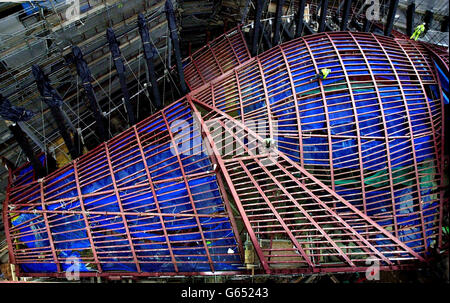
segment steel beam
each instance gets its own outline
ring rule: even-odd
[[[326,21],[328,6],[328,0],[321,0],[320,10],[320,14],[319,23],[318,32],[322,32],[325,31],[326,27]]]
[[[433,22],[433,17],[434,15],[432,11],[430,10],[426,10],[425,13],[423,21],[424,21],[425,25],[425,30],[423,34],[424,35],[426,34],[431,27]]]
[[[89,101],[89,108],[94,116],[95,122],[95,132],[100,141],[102,142],[108,139],[108,134],[105,130],[104,123],[104,118],[101,109],[98,105],[94,90],[91,82],[92,80],[92,76],[86,61],[84,60],[82,50],[77,46],[73,46],[72,51],[78,74],[80,78],[87,97]]]
[[[283,34],[286,36],[287,40],[290,40],[294,38],[294,36],[288,28],[287,26],[283,26],[282,29]]]
[[[43,142],[40,141],[30,129],[25,122],[19,121],[17,123],[23,131],[39,148],[42,152],[45,152],[46,149]]]
[[[56,123],[59,131],[68,149],[71,156],[72,160],[78,157],[78,152],[76,149],[71,137],[70,136],[64,123],[64,117],[60,108],[56,106],[50,106],[50,109]]]
[[[273,45],[278,45],[280,42],[280,34],[281,18],[283,9],[284,1],[286,0],[277,0],[276,7],[275,19],[274,30],[273,41]]]
[[[81,158],[75,182],[85,191],[86,186],[113,175],[112,183],[104,184],[94,191],[62,198],[57,195],[74,190],[63,183],[52,189],[51,181],[60,176],[70,181],[69,168],[60,170],[44,182],[45,210],[35,191],[39,184],[25,182],[31,175],[10,177],[5,215],[14,263],[19,265],[35,259],[32,253],[14,247],[14,240],[30,233],[23,227],[37,227],[33,219],[14,225],[10,219],[18,214],[37,214],[41,219],[46,215],[51,231],[58,217],[72,215],[82,221],[85,214],[94,225],[97,216],[125,217],[131,229],[138,220],[155,220],[158,241],[172,245],[173,255],[164,246],[164,263],[174,263],[177,248],[168,227],[166,236],[159,222],[192,218],[191,227],[196,231],[183,234],[198,236],[195,243],[201,250],[202,263],[210,265],[203,273],[193,272],[186,275],[228,274],[232,272],[214,272],[214,252],[201,236],[208,229],[198,222],[204,218],[231,220],[234,233],[238,236],[227,200],[220,213],[203,214],[189,180],[223,174],[227,189],[218,178],[220,193],[231,192],[262,265],[258,273],[296,273],[343,272],[353,272],[368,268],[364,264],[365,256],[375,255],[385,266],[386,270],[398,269],[400,262],[423,262],[428,238],[442,236],[442,166],[443,125],[438,97],[425,91],[427,85],[438,85],[439,80],[433,72],[427,47],[401,37],[396,39],[363,33],[337,32],[305,37],[277,47],[255,58],[242,58],[243,49],[234,48],[238,43],[234,36],[221,38],[222,43],[207,45],[204,49],[205,57],[192,55],[195,61],[189,66],[191,77],[198,70],[205,77],[197,88],[176,104],[146,119],[109,142],[106,152],[102,147]],[[213,153],[204,171],[190,173],[182,167],[190,156],[180,156],[178,150],[163,159],[168,175],[178,170],[178,175],[160,179],[160,165],[146,159],[169,148],[168,143],[178,147],[169,122],[194,116],[202,126],[201,136]],[[165,206],[145,212],[131,204],[134,198],[143,199],[153,195],[152,206],[159,197],[155,191],[164,188],[169,181],[185,187],[183,204],[193,206],[190,212],[180,213],[164,212]],[[243,123],[257,117],[269,120],[270,138],[282,133],[290,138],[289,146],[280,146],[276,161],[263,164],[268,154],[256,154],[244,144],[261,145],[264,138]],[[332,85],[337,76],[333,74],[310,90],[300,92],[319,68],[318,54],[328,57],[331,64],[340,67],[347,85]],[[321,120],[320,132],[309,132],[303,116],[309,111],[302,106],[313,94],[321,112],[308,117]],[[121,227],[120,237],[131,239],[139,259],[126,257],[129,264],[148,263],[140,253],[154,250],[141,249],[138,235]],[[244,146],[244,154],[226,154],[223,159],[214,140],[224,141],[223,135]],[[271,245],[278,234],[293,243],[282,257],[296,257],[291,260],[277,260],[278,248]],[[308,148],[314,145],[308,138],[320,138],[321,165],[311,164]],[[121,201],[115,200],[101,206],[117,203],[124,208],[109,212],[93,205],[102,199],[117,195],[119,190]],[[399,96],[398,112],[392,113],[384,99],[387,91]],[[353,189],[359,190],[364,196],[340,196],[343,181],[349,181]],[[51,247],[47,244],[44,257],[47,262],[62,262],[62,258]],[[405,88],[405,74],[414,77],[418,88],[414,95]],[[141,277],[166,275],[162,272],[145,272],[143,265],[141,272],[125,272],[127,276]],[[225,131],[213,136],[206,126],[217,119]],[[272,122],[291,119],[289,131],[272,129]],[[335,152],[340,143],[353,142],[348,154],[340,156]],[[346,121],[346,129],[341,132],[333,117],[338,112]],[[432,175],[431,193],[426,193],[419,181]],[[347,55],[364,62],[356,69],[350,68]],[[83,275],[120,277],[121,273],[90,272]],[[347,108],[345,112],[332,106],[336,95]],[[404,240],[405,222],[417,239]],[[371,185],[372,171],[380,178],[376,192]],[[418,134],[416,106],[424,113]],[[422,153],[433,158],[427,165],[433,173],[423,167]],[[81,210],[79,206],[62,207],[81,200],[89,207]],[[385,59],[388,67],[374,68],[372,62]],[[378,80],[380,73],[389,73],[395,81]],[[206,63],[214,69],[214,78],[204,72]],[[135,173],[121,174],[133,165],[139,165]],[[399,160],[406,164],[408,172],[398,171]],[[62,272],[32,274],[62,277]],[[172,269],[167,275],[183,275],[181,265],[178,272]],[[296,263],[295,267],[276,269],[289,263]],[[363,113],[368,111],[375,118],[367,120]],[[401,124],[405,133],[400,135],[397,130]],[[338,163],[347,163],[352,168],[340,167]],[[119,243],[110,243],[106,247],[115,248]],[[373,148],[375,142],[377,152],[368,154]],[[410,103],[411,96],[415,100],[414,109]],[[415,145],[419,137],[424,145]],[[404,185],[409,195],[401,193]],[[43,231],[47,228],[42,225],[36,230]],[[377,59],[370,58],[369,54],[377,54]],[[230,127],[228,122],[234,122],[237,127]],[[99,256],[99,263],[103,264],[104,257]],[[361,80],[366,84],[359,91]],[[202,114],[195,108],[202,107]],[[118,248],[111,252],[119,254]],[[430,149],[421,147],[430,144]],[[399,61],[393,58],[407,58]]]
[[[265,0],[255,0],[255,13],[253,25],[254,31],[253,29],[252,45],[251,52],[252,56],[256,56],[258,52],[260,35],[261,27],[261,21],[262,12],[265,2]]]
[[[78,158],[79,153],[76,149],[72,140],[67,130],[67,128],[64,122],[66,120],[61,108],[63,101],[61,97],[57,91],[51,86],[50,81],[48,77],[44,72],[39,65],[32,65],[32,73],[34,78],[36,82],[37,87],[42,99],[48,106],[50,110],[51,114],[55,121],[59,132],[64,141],[67,148],[70,154],[72,159]]]
[[[143,14],[138,14],[138,21],[139,31],[144,50],[143,52],[146,60],[148,73],[150,80],[152,92],[153,99],[153,103],[156,109],[161,109],[162,105],[159,91],[158,87],[157,78],[155,73],[155,69],[153,61],[154,54],[157,52],[151,42],[147,25],[147,20]]]
[[[304,12],[305,8],[306,0],[300,0],[298,6],[299,4],[296,17],[296,24],[295,37],[299,37],[302,35],[304,24]]]
[[[130,98],[125,74],[125,68],[118,43],[114,32],[112,28],[108,28],[106,32],[107,38],[109,43],[108,43],[114,63],[116,70],[118,75],[123,97],[123,101],[127,114],[128,118],[128,122],[130,126],[134,125],[136,122],[136,120],[133,108],[130,102]]]
[[[176,65],[178,73],[180,84],[181,92],[184,96],[188,91],[185,81],[183,68],[182,64],[180,46],[178,34],[178,30],[176,24],[176,20],[173,7],[171,0],[166,0],[165,5],[165,10],[172,43],[175,54]]]
[[[396,13],[399,1],[400,0],[390,0],[389,5],[389,7],[387,19],[384,31],[384,35],[386,36],[390,36],[392,31]]]
[[[406,35],[410,37],[413,33],[414,20],[415,12],[415,3],[413,0],[407,7],[407,11],[406,18],[407,16],[406,23]]]
[[[347,25],[350,12],[352,3],[352,0],[345,0],[343,11],[343,12],[340,29],[342,30],[340,31],[346,31],[347,29]]]

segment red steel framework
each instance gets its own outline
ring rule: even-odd
[[[445,59],[449,55],[440,48],[433,51],[429,45],[405,39],[397,39],[366,33],[335,32],[312,35],[285,43],[268,51],[227,73],[213,80],[210,84],[191,93],[192,98],[210,107],[224,112],[242,123],[261,118],[267,119],[268,133],[295,139],[281,150],[286,152],[302,166],[310,168],[314,176],[334,191],[352,176],[352,188],[361,191],[361,196],[354,200],[346,199],[377,223],[391,219],[391,224],[383,224],[383,228],[389,231],[416,252],[425,253],[428,249],[431,241],[435,241],[438,247],[442,244],[442,215],[443,201],[442,166],[444,131],[442,122],[443,104],[439,81],[434,68],[433,59],[441,61],[444,68],[449,71]],[[307,104],[311,98],[303,89],[312,77],[306,68],[311,67],[317,74],[325,61],[338,75],[331,78],[345,78],[338,90],[340,100],[345,96],[347,101],[341,101],[340,108],[335,106],[332,85],[326,85],[319,81],[319,90],[313,93],[322,100],[322,111],[312,116],[302,105]],[[357,140],[357,150],[353,152],[350,148],[344,158],[358,159],[358,168],[350,171],[336,167],[335,163],[340,160],[334,153],[336,149],[333,145],[335,141]],[[308,151],[315,145],[304,140],[313,137],[326,139],[322,146],[327,159],[320,165],[305,165],[308,160]],[[374,142],[384,142],[383,155],[379,157],[385,163],[386,168],[374,170],[366,161],[367,147]],[[407,180],[407,188],[410,194],[407,200],[409,213],[405,214],[405,204],[396,201],[400,178]],[[339,134],[335,116],[340,112],[340,119],[347,118],[355,129],[344,134]],[[282,121],[288,115],[295,115],[295,122],[284,129],[280,126],[275,131],[272,121]],[[404,222],[412,214],[418,215],[419,220],[411,220],[405,230],[414,230],[415,240],[409,240],[402,236],[405,232]],[[325,125],[318,131],[302,131],[312,117]],[[363,98],[354,88],[362,85],[373,90],[375,96]],[[375,118],[369,120],[360,113],[373,108],[373,104],[360,105],[373,100],[378,108],[374,113]],[[392,207],[381,214],[373,212],[373,206],[381,202],[391,203]],[[374,125],[382,126],[383,135],[361,135]],[[418,155],[424,148],[416,143],[421,137],[431,147],[418,161]],[[367,183],[375,175],[383,177],[388,181],[374,187]],[[401,174],[391,163],[407,156],[410,164],[403,160]],[[397,136],[394,129],[400,123],[407,132]],[[383,102],[386,94],[398,98],[399,102]],[[401,148],[399,143],[394,143],[398,139],[406,139],[410,146]],[[432,180],[432,185],[425,194],[423,186],[427,180]],[[367,194],[375,194],[376,201],[368,201]],[[391,194],[387,197],[375,193],[383,190]],[[397,103],[395,115],[388,110]],[[254,109],[260,100],[265,100],[264,105]],[[366,126],[361,126],[360,116],[367,121]],[[439,93],[430,92],[433,86],[438,87]],[[393,148],[400,148],[401,152],[393,155]],[[341,108],[344,103],[351,110],[346,111]],[[423,158],[431,159],[429,163],[424,163]]]
[[[186,81],[193,92],[44,179],[25,182],[30,176],[18,176],[11,172],[3,216],[12,263],[49,262],[57,265],[57,272],[18,273],[24,276],[65,276],[61,264],[67,260],[59,256],[53,230],[58,224],[58,215],[73,216],[73,220],[83,221],[91,253],[82,257],[82,262],[96,265],[96,272],[83,272],[80,276],[115,276],[207,275],[246,273],[242,266],[239,270],[218,271],[216,258],[206,239],[202,218],[217,218],[230,223],[237,249],[233,253],[243,262],[243,247],[232,209],[233,201],[260,261],[259,273],[299,273],[364,271],[369,265],[367,258],[378,259],[382,269],[397,269],[423,261],[431,243],[442,244],[442,210],[443,206],[442,163],[444,129],[442,121],[443,101],[432,59],[438,54],[427,45],[404,39],[396,39],[365,33],[334,32],[294,39],[251,59],[241,31],[237,28],[226,33],[185,60]],[[192,241],[203,247],[206,269],[189,272],[179,271],[178,265],[188,262],[174,254],[181,244],[170,240],[175,231],[166,227],[164,223],[194,217],[193,234],[200,235],[200,240]],[[159,261],[147,260],[140,254],[156,252],[141,248],[130,224],[142,217],[156,218],[161,225],[159,232],[168,251],[160,263],[172,263],[171,271],[149,272],[141,267]],[[103,267],[110,261],[97,250],[99,240],[93,227],[97,216],[115,217],[122,226],[117,229],[121,239],[109,244],[122,262],[135,265],[135,272],[105,271]],[[185,116],[189,122],[179,127],[203,142],[189,145],[191,152],[201,146],[208,151],[210,164],[187,172],[187,163],[177,150],[179,129],[175,130],[171,123]],[[224,206],[222,213],[204,214],[198,206],[190,181],[207,176],[215,177]],[[40,215],[45,226],[36,231],[47,235],[49,246],[38,251],[16,245],[18,238],[28,235],[20,232],[21,228],[35,224],[28,221],[12,227],[11,220],[21,212]],[[170,182],[183,185],[192,211],[166,214],[158,201],[162,196],[156,189]],[[157,164],[149,165],[147,159],[162,150],[151,146],[164,146],[168,141],[174,144],[175,152],[165,167],[177,166],[162,174]],[[127,211],[127,190],[133,190],[131,196],[152,195],[155,207],[153,211]],[[264,137],[248,126],[249,120],[264,119],[267,136],[287,141],[273,149],[265,148]],[[111,197],[120,210],[112,212],[86,208],[100,195]],[[82,194],[82,188],[104,177],[111,177],[112,184],[88,194]],[[47,180],[69,174],[73,175],[73,181],[51,190]],[[331,66],[330,82],[310,80],[324,65]],[[377,169],[367,158],[374,143],[384,147],[376,152],[376,160],[385,166]],[[137,172],[118,179],[119,173],[137,162],[142,166]],[[348,149],[344,157],[335,150],[347,142],[356,142],[356,149]],[[51,206],[76,202],[80,203],[70,210],[59,210]],[[73,197],[61,199],[57,196],[72,189],[77,193]],[[349,169],[336,164],[348,162],[350,157],[357,160]],[[341,188],[343,184],[359,193],[348,196]],[[320,164],[314,163],[311,150],[323,156]],[[339,127],[355,125],[351,131],[339,131]],[[382,133],[369,133],[374,125],[382,129]],[[223,129],[219,134],[209,131],[218,125]],[[177,169],[182,177],[167,177]],[[313,123],[320,124],[320,128],[310,129]],[[373,110],[369,119],[362,114]],[[319,139],[321,143],[307,141],[312,138]],[[384,203],[382,212],[376,203]],[[439,93],[433,91],[432,86],[438,87]],[[411,241],[405,235],[415,235]],[[202,159],[192,158],[196,164]]]
[[[170,149],[169,141],[176,150],[177,143],[173,133],[179,131],[177,121],[189,115],[187,104],[181,100],[136,125],[43,179],[20,185],[23,178],[18,177],[13,181],[14,172],[10,174],[11,185],[8,189],[5,204],[4,221],[7,228],[7,240],[10,245],[10,258],[12,264],[49,263],[57,264],[57,271],[48,273],[19,271],[17,275],[65,277],[65,273],[61,265],[68,261],[68,257],[61,257],[61,252],[67,249],[54,247],[64,243],[88,240],[90,245],[86,247],[78,247],[79,251],[88,249],[89,253],[81,256],[80,263],[96,265],[91,272],[81,272],[79,276],[124,276],[197,275],[221,274],[221,270],[216,269],[217,263],[233,262],[240,266],[243,252],[241,240],[233,236],[238,234],[235,224],[223,231],[236,241],[236,247],[227,244],[226,248],[233,248],[234,252],[227,252],[226,257],[237,256],[235,261],[216,260],[222,254],[216,251],[223,247],[214,244],[214,234],[222,230],[209,230],[212,224],[235,222],[228,201],[224,196],[224,207],[212,212],[208,211],[213,207],[204,204],[222,194],[215,187],[203,188],[199,192],[196,180],[217,176],[209,163],[204,161],[207,156],[198,153],[182,158],[176,152],[170,157],[159,158],[153,153]],[[86,232],[86,239],[75,238],[55,240],[58,235],[72,233],[79,230],[54,231],[63,224],[72,224],[81,221],[85,222],[79,229]],[[32,242],[48,240],[49,245],[26,248],[13,245],[21,238],[37,234],[43,235]],[[173,267],[157,273],[142,269],[144,264],[172,263]],[[111,263],[135,265],[135,271],[107,271],[104,266]],[[165,225],[194,218],[194,221],[188,230],[181,231]],[[201,267],[199,271],[186,272],[177,268],[185,263],[194,264],[207,264],[209,268]],[[199,247],[203,247],[203,255],[179,255],[175,252]],[[18,224],[10,225],[19,214],[32,214],[38,216]],[[146,243],[167,245],[163,251],[169,251],[166,255],[159,253],[162,249],[143,248]],[[149,231],[154,235],[143,238],[135,228],[153,226]],[[104,186],[83,194],[92,184],[109,178],[112,182],[103,181]],[[182,125],[194,139],[201,134],[194,134],[192,124]],[[115,236],[116,240],[105,241],[105,230]],[[128,168],[138,165],[140,169],[131,174],[125,173]],[[104,210],[111,205],[117,205],[118,211]],[[60,196],[74,191],[74,195],[65,199]],[[185,240],[174,240],[173,236],[185,236]],[[210,218],[216,219],[211,224],[202,220]],[[144,200],[148,201],[144,206],[135,202]],[[185,258],[206,257],[200,261]],[[190,150],[199,150],[200,146],[191,146]],[[174,177],[173,172],[180,172],[181,177]],[[70,181],[59,183],[54,184],[57,179]],[[174,188],[181,184],[186,191]],[[174,193],[178,193],[173,200],[167,201]],[[227,271],[222,274],[231,274],[237,271]],[[121,226],[107,229],[112,224]],[[180,206],[182,211],[171,210]],[[186,204],[191,205],[186,209],[181,208]],[[153,204],[153,211],[146,208]],[[154,254],[159,261],[151,258]],[[149,194],[154,198],[149,200]],[[109,248],[106,255],[105,248]]]

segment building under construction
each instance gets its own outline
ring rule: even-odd
[[[192,1],[51,0],[0,3],[0,134],[2,221],[0,229],[1,279],[16,281],[106,281],[131,279],[135,281],[270,281],[286,282],[437,281],[448,282],[448,154],[449,55],[449,14],[447,1],[351,0],[252,0]]]

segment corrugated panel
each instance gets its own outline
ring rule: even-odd
[[[440,207],[443,198],[440,193],[442,140],[442,102],[440,89],[433,69],[428,62],[432,59],[421,43],[364,33],[341,32],[318,34],[291,41],[264,53],[193,93],[193,97],[223,111],[239,121],[247,122],[262,119],[274,128],[269,128],[278,143],[278,149],[311,172],[321,181],[416,251],[424,253],[430,245],[436,246],[440,243],[441,229]],[[327,79],[320,81],[314,78],[322,68],[330,68],[331,72]]]

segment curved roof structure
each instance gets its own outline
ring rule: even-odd
[[[369,266],[368,259],[378,259],[383,269],[392,269],[424,260],[430,248],[441,245],[442,204],[443,96],[437,69],[441,64],[425,45],[409,40],[391,38],[365,33],[335,32],[312,35],[282,44],[251,59],[239,28],[230,31],[185,60],[186,81],[192,90],[188,95],[42,180],[33,180],[26,168],[12,172],[4,214],[11,261],[19,266],[21,275],[63,276],[73,257],[79,261],[82,275],[125,275],[148,276],[154,275],[229,274],[246,271],[244,250],[238,226],[242,225],[255,252],[258,258],[257,271],[268,273],[296,273],[360,271]],[[332,69],[327,78],[319,81],[315,76],[324,68]]]

